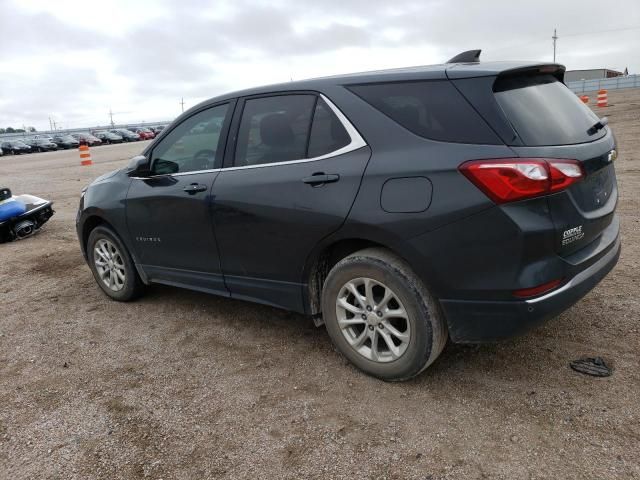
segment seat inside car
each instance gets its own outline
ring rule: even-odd
[[[299,156],[295,147],[295,136],[289,119],[285,113],[274,113],[265,116],[260,122],[260,135],[262,144],[268,149],[256,163],[261,164],[281,161],[296,160]]]

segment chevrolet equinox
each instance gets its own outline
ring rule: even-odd
[[[324,324],[337,349],[362,371],[385,380],[403,380],[419,374],[437,358],[447,342],[488,342],[516,335],[564,311],[592,289],[617,264],[620,248],[615,171],[616,141],[604,118],[600,119],[563,84],[564,66],[526,62],[479,62],[479,51],[465,52],[444,65],[378,71],[294,82],[231,93],[203,102],[181,115],[125,168],[101,176],[83,190],[76,224],[81,248],[100,288],[114,300],[129,301],[140,295],[146,284],[159,283],[262,303],[310,315],[318,325]]]

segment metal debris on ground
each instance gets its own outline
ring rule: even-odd
[[[607,365],[601,357],[595,357],[583,358],[570,362],[570,367],[575,371],[588,375],[599,377],[607,377],[611,375],[613,370]]]

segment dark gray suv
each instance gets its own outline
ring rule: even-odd
[[[449,336],[453,342],[486,342],[518,334],[565,310],[593,288],[614,266],[620,253],[619,222],[616,216],[615,138],[603,119],[599,119],[563,84],[564,66],[518,62],[456,62],[448,64],[329,77],[252,89],[213,98],[184,113],[125,168],[100,177],[83,191],[76,225],[81,247],[98,284],[109,297],[123,301],[134,299],[148,283],[162,283],[271,305],[311,315],[319,326],[324,323],[335,346],[361,370],[385,380],[407,379],[421,372],[439,356]]]

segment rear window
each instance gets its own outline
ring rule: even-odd
[[[598,120],[597,116],[573,93],[553,75],[535,75],[498,78],[494,85],[494,96],[524,144],[528,146],[563,145],[589,142],[605,136],[606,130],[602,129],[591,135],[587,132]]]
[[[490,144],[500,144],[500,140],[479,115],[448,80],[439,80],[435,81],[399,82],[350,86],[349,89],[373,106],[410,131],[420,136],[434,140],[461,143]]]

